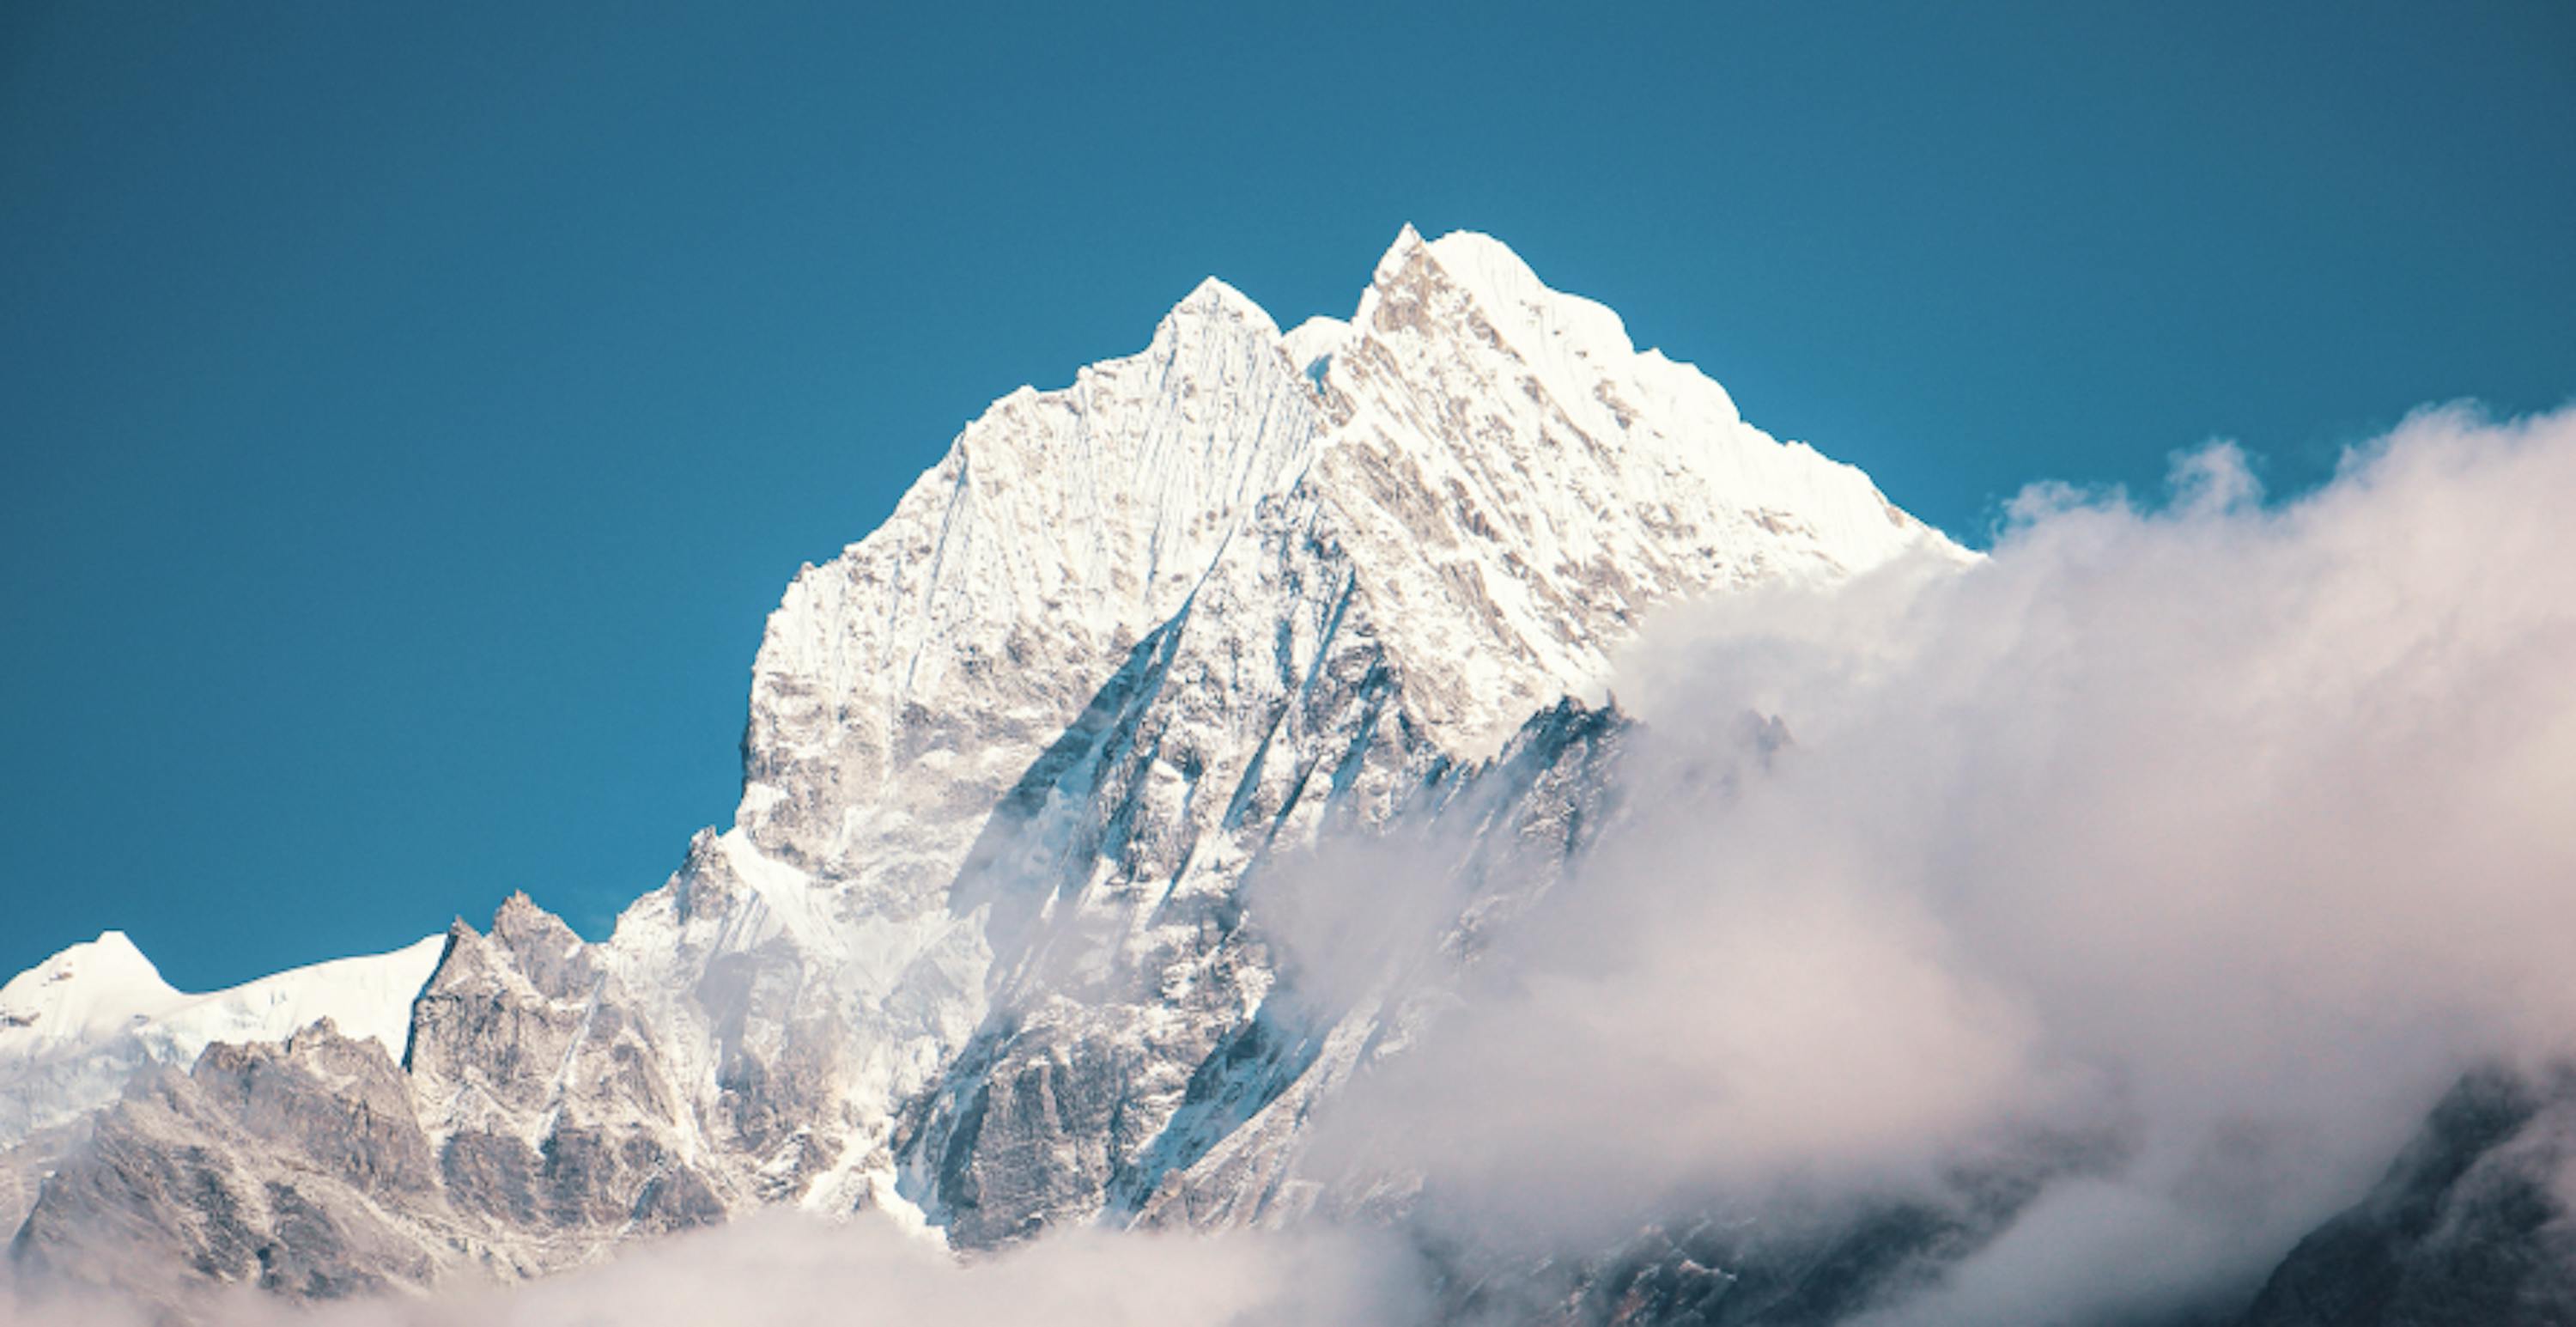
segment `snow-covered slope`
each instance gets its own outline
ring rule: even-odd
[[[438,963],[443,940],[435,935],[393,952],[309,965],[214,993],[188,995],[169,986],[123,931],[109,930],[96,940],[73,945],[0,986],[0,1147],[112,1101],[125,1080],[147,1063],[186,1065],[210,1042],[273,1042],[327,1016],[350,1038],[374,1038],[398,1059],[406,1049],[412,1002]]]

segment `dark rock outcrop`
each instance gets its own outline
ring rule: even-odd
[[[2535,1077],[2489,1068],[2468,1075],[2442,1100],[2382,1180],[2363,1200],[2305,1237],[2276,1269],[2241,1321],[2241,1327],[2493,1327],[2576,1323],[2576,1217],[2571,1217],[2567,1197],[2576,1177],[2576,1072],[2561,1070]]]

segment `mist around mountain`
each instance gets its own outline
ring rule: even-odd
[[[876,533],[790,588],[755,666],[742,812],[593,946],[522,898],[448,936],[396,1046],[302,1023],[203,1051],[125,1025],[27,1008],[57,1109],[7,1154],[27,1193],[11,1260],[30,1321],[115,1321],[118,1289],[206,1321],[483,1322],[2256,1323],[2561,1321],[2570,1313],[2576,898],[2576,582],[2555,508],[2576,486],[2576,411],[2509,421],[2439,406],[2354,451],[2324,488],[2266,502],[2250,460],[2225,443],[2178,454],[2163,495],[2027,488],[1981,557],[1910,520],[1855,471],[1751,429],[1709,380],[1633,346],[1607,309],[1544,288],[1497,242],[1403,236],[1350,319],[1290,330],[1215,284],[1182,302],[1145,353],[997,403]]]

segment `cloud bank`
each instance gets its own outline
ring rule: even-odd
[[[1626,765],[1629,821],[1471,976],[1462,1009],[1359,1095],[1339,1127],[1420,1168],[1471,1225],[1582,1245],[1687,1202],[1904,1188],[1956,1159],[2033,1138],[2093,1140],[2094,1153],[1903,1322],[2082,1319],[2242,1292],[2303,1232],[2368,1185],[2434,1096],[2471,1060],[2564,1054],[2576,1019],[2576,589],[2564,504],[2576,491],[2576,412],[2501,424],[2452,408],[2419,414],[2300,500],[2266,507],[2243,456],[2223,445],[2179,459],[2164,506],[2043,486],[2023,494],[1989,559],[1964,574],[1901,566],[1827,596],[1782,592],[1690,605],[1653,624],[1623,661],[1616,694],[1646,725]],[[1768,757],[1744,742],[1746,712],[1778,719],[1790,741]]]
[[[788,1213],[767,1213],[725,1227],[629,1247],[611,1264],[509,1288],[473,1288],[424,1299],[389,1298],[303,1308],[246,1289],[191,1309],[209,1327],[654,1327],[718,1323],[765,1327],[842,1327],[933,1323],[953,1327],[1043,1322],[1068,1327],[1290,1327],[1301,1324],[1391,1321],[1416,1312],[1415,1269],[1394,1255],[1360,1240],[1325,1233],[1194,1237],[1074,1232],[996,1256],[965,1263],[870,1214],[842,1226]],[[90,1299],[42,1301],[20,1307],[24,1327],[146,1327],[156,1321],[144,1310]]]

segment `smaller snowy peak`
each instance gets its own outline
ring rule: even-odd
[[[106,930],[94,941],[73,944],[0,986],[0,1051],[67,1039],[112,1035],[135,1018],[162,1011],[187,998],[161,978],[156,968],[121,930]]]
[[[169,985],[122,931],[108,931],[94,941],[75,944],[0,986],[0,1145],[108,1103],[135,1069],[150,1062],[186,1066],[209,1042],[278,1042],[327,1017],[350,1039],[373,1038],[399,1059],[407,1043],[411,1005],[437,965],[444,939],[435,935],[396,951],[309,965],[212,993],[188,994]]]
[[[312,1023],[329,1018],[342,1036],[353,1040],[374,1039],[398,1060],[405,1050],[412,1002],[431,976],[443,948],[444,936],[429,936],[392,952],[329,961],[285,972],[194,1000],[170,1022],[184,1017],[210,1040],[277,1041]]]

